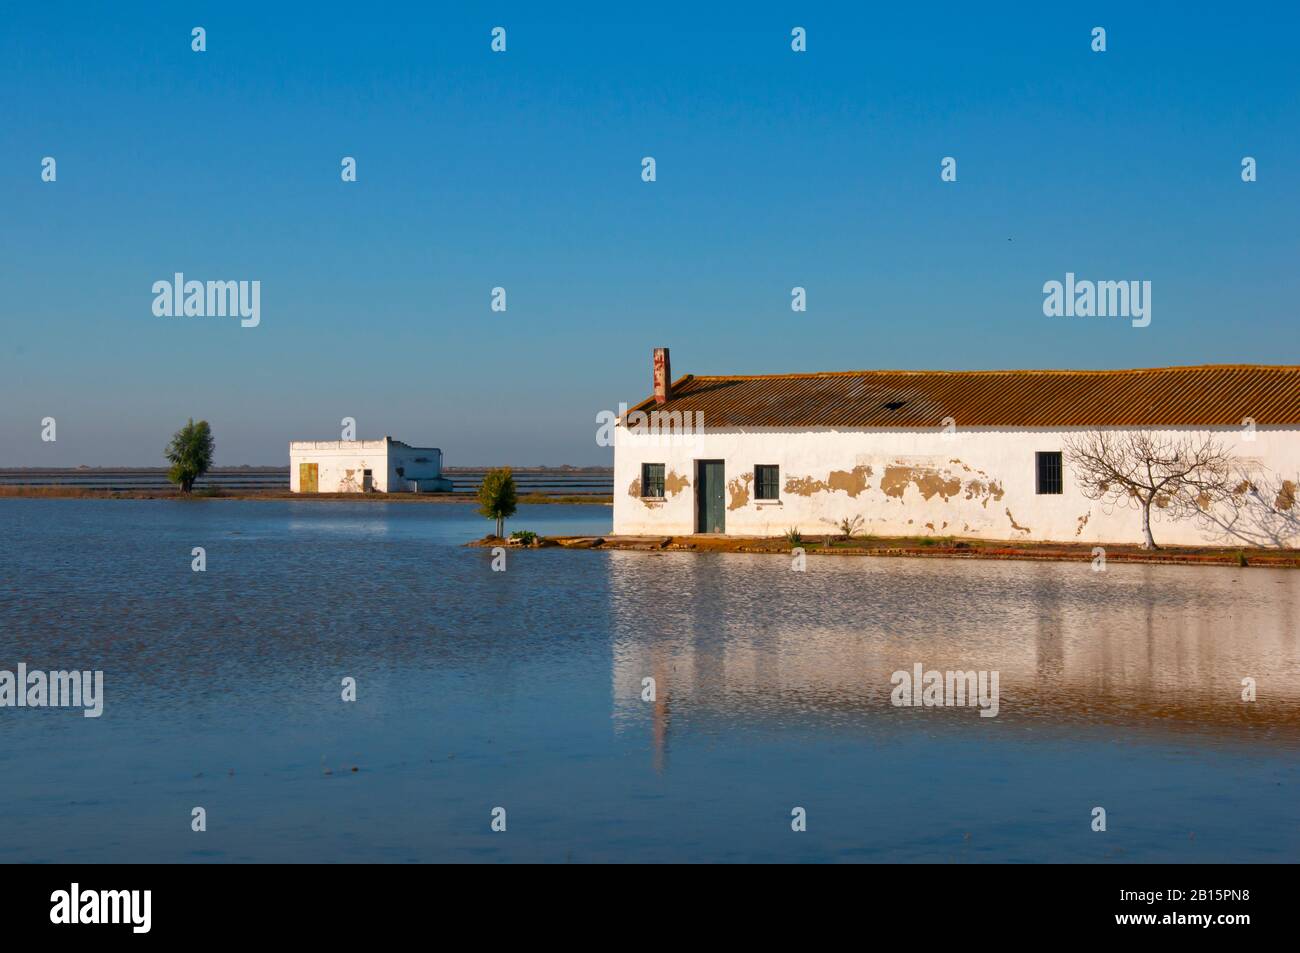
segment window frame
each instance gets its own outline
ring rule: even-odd
[[[1063,453],[1059,451],[1035,451],[1035,495],[1063,495],[1064,489],[1064,472]],[[1055,473],[1051,475],[1052,464],[1047,464],[1048,476],[1054,476],[1054,483],[1050,480],[1045,480],[1044,466],[1046,461],[1054,458],[1055,464]],[[1054,485],[1055,489],[1049,488]]]
[[[641,466],[641,499],[664,500],[666,473],[666,464],[643,462]],[[653,485],[649,475],[650,469],[655,467],[659,469],[657,484],[658,493],[649,493],[650,487]]]
[[[754,464],[754,479],[755,501],[759,503],[771,503],[780,502],[780,466],[775,464]],[[763,481],[759,473],[763,470],[769,470],[774,472],[772,487],[773,495],[769,496],[762,495]]]

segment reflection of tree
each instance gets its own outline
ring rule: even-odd
[[[1243,474],[1232,495],[1229,506],[1210,509],[1202,512],[1200,517],[1215,536],[1225,542],[1237,541],[1259,548],[1290,548],[1300,541],[1300,512],[1296,506],[1297,480],[1256,478]]]

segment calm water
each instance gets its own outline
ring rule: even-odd
[[[0,708],[0,861],[499,861],[503,860],[1090,861],[1300,861],[1300,572],[1113,565],[1102,575],[1084,565],[812,557],[801,575],[783,557],[539,550],[510,553],[507,572],[491,572],[491,553],[459,545],[488,528],[469,506],[315,502],[0,500],[0,668],[104,669],[106,704],[99,720],[69,710]],[[974,709],[892,708],[889,675],[920,661],[927,668],[999,671],[1000,714],[981,719]],[[608,531],[607,507],[524,506],[510,528],[579,533]],[[207,548],[207,573],[191,572],[191,547]],[[208,831],[190,832],[190,810],[206,807]],[[791,807],[807,809],[807,832],[790,831]],[[357,678],[358,701],[340,701],[342,677]],[[1107,832],[1089,830],[1093,806],[1108,810]],[[507,808],[507,832],[489,830],[493,807]],[[1258,701],[1241,702],[1241,679],[1257,679]],[[657,701],[640,700],[644,677],[656,678]]]

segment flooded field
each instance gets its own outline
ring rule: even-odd
[[[1300,861],[1300,639],[1300,573],[1286,570],[1114,565],[1097,574],[1087,564],[848,558],[811,560],[800,574],[785,556],[540,550],[508,553],[505,572],[493,572],[491,551],[462,546],[490,528],[470,507],[298,502],[0,500],[0,670],[103,670],[103,716],[55,707],[0,707],[0,861],[691,861]],[[898,677],[920,670],[997,674],[998,709],[895,703]],[[609,532],[609,509],[600,506],[524,506],[508,528],[567,535]],[[206,831],[191,830],[193,808],[205,809]],[[496,807],[509,818],[504,833],[490,828]],[[343,701],[343,679],[356,679],[356,701]],[[1094,808],[1105,808],[1107,830],[1092,830]],[[805,810],[806,831],[791,830],[793,809]],[[203,547],[206,571],[193,572],[193,547]]]

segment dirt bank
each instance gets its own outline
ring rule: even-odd
[[[1093,562],[1095,544],[1031,543],[921,537],[896,538],[874,537],[839,539],[820,537],[793,544],[784,538],[754,538],[707,536],[672,536],[628,537],[608,536],[604,537],[539,537],[532,548],[549,547],[662,552],[667,551],[753,553],[789,556],[794,548],[802,548],[807,556],[862,556]],[[1300,568],[1300,551],[1204,547],[1170,547],[1148,552],[1132,545],[1103,546],[1106,563],[1136,563]],[[490,536],[468,545],[476,546],[518,545]]]

